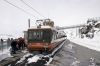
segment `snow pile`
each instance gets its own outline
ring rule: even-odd
[[[24,55],[16,64],[23,62],[26,58],[26,57],[30,56],[29,52],[28,54]]]
[[[53,59],[54,58],[49,58],[49,62],[48,62],[44,65],[48,66],[49,66],[49,65]]]
[[[77,66],[78,63],[80,63],[80,61],[76,61],[72,63],[71,66]]]
[[[27,49],[25,49],[21,51],[24,53],[27,53],[28,52]]]
[[[88,66],[99,66],[97,65],[96,64],[96,63],[94,58],[90,58],[90,62],[93,62],[90,64],[93,64]]]
[[[41,60],[41,55],[37,55],[33,56],[33,57],[28,59],[28,63],[37,62],[40,58]]]

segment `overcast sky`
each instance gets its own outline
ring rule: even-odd
[[[86,23],[87,19],[90,18],[96,17],[100,17],[100,0],[22,0],[25,2],[37,11],[47,18],[49,17],[53,22],[54,21],[56,26],[66,26],[79,24]],[[38,17],[36,18],[24,12],[8,3],[4,0],[0,0],[0,9],[1,7],[0,12],[0,34],[19,34],[26,30],[27,30],[28,26],[28,19],[32,20],[31,21],[31,26],[35,26],[35,23],[37,19],[38,18],[40,19],[44,19],[44,17],[43,17],[27,6],[20,0],[6,0],[8,1],[22,9],[33,15]],[[49,12],[49,16],[48,15]]]

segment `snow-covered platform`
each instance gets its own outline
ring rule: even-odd
[[[70,41],[82,46],[86,47],[90,49],[95,50],[100,52],[100,41],[99,37],[100,37],[99,35],[95,35],[95,37],[91,39],[86,37],[82,38],[84,39],[80,38],[79,39],[79,35],[73,38],[68,38]]]

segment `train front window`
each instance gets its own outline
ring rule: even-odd
[[[50,30],[31,30],[29,31],[28,32],[28,41],[37,41],[50,42],[50,33],[51,35]]]
[[[28,31],[29,36],[28,39],[31,40],[42,40],[43,36],[43,31]]]

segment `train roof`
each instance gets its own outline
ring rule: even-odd
[[[29,28],[28,29],[28,30],[39,29],[52,29],[56,30],[56,28],[48,26],[41,26],[40,28],[36,26],[34,26]]]
[[[34,26],[27,29],[30,30],[39,30],[43,29],[48,30],[49,29],[50,30],[54,30],[59,33],[64,34],[64,32],[60,30],[58,30],[54,27],[46,26],[41,26],[41,28],[36,27],[38,26]]]

